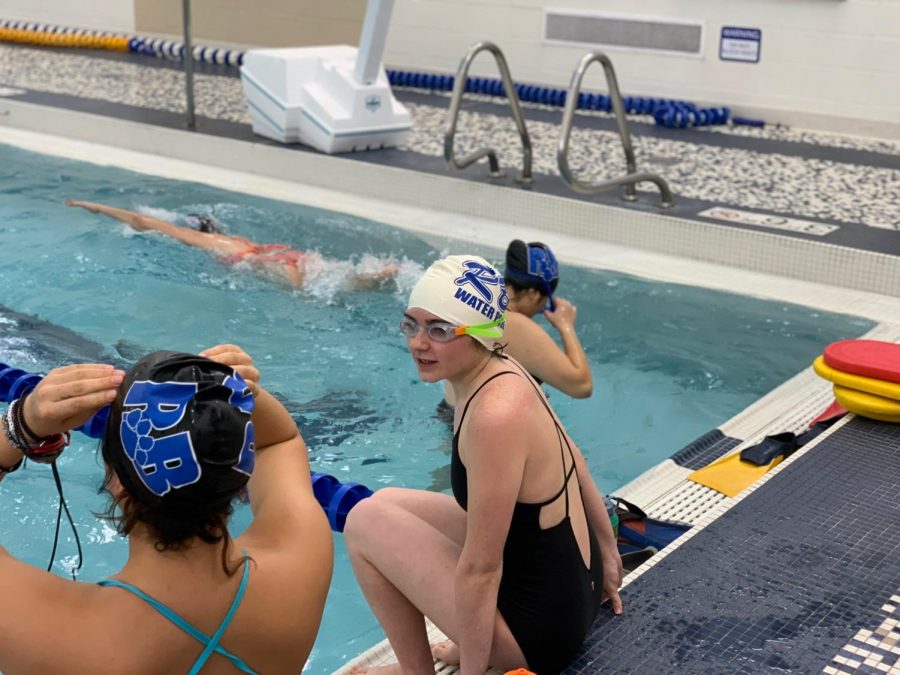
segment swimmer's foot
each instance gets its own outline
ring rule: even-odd
[[[434,658],[441,661],[446,664],[456,666],[460,664],[460,653],[459,646],[451,640],[447,640],[442,642],[431,645],[431,652]]]
[[[402,667],[398,664],[391,664],[386,666],[356,666],[350,670],[350,675],[403,675]]]

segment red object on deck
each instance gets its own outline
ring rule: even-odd
[[[900,344],[871,340],[861,340],[857,339],[836,342],[826,347],[823,353],[825,363],[831,367],[846,373],[883,380],[889,382],[900,383]]]
[[[828,407],[809,423],[809,428],[812,428],[816,424],[820,422],[824,422],[843,415],[849,411],[835,399]]]

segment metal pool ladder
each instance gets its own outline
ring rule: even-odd
[[[628,201],[636,201],[635,184],[642,182],[652,182],[661,190],[661,207],[672,207],[674,202],[671,191],[666,181],[660,176],[654,173],[637,171],[635,155],[626,119],[624,107],[613,66],[609,58],[603,52],[595,51],[584,56],[573,74],[569,89],[567,93],[557,154],[559,170],[564,180],[577,192],[585,194],[593,194],[612,189],[619,186],[624,186],[623,198]],[[605,73],[612,105],[625,154],[627,171],[626,175],[592,184],[578,180],[573,174],[568,162],[569,142],[575,114],[583,79],[587,69],[593,62],[600,62]]]
[[[496,151],[487,147],[479,149],[461,158],[456,158],[454,152],[454,141],[462,99],[466,86],[470,66],[476,55],[483,51],[489,51],[494,57],[498,66],[506,96],[509,101],[513,116],[523,147],[523,165],[520,177],[516,178],[517,182],[527,184],[532,183],[532,147],[514,83],[511,77],[506,59],[498,46],[490,41],[481,41],[471,47],[461,62],[455,78],[448,115],[448,128],[444,137],[444,158],[453,168],[462,170],[484,157],[488,157],[490,177],[497,178],[505,176],[500,167]]]

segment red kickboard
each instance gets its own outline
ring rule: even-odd
[[[900,344],[871,340],[845,340],[830,344],[824,349],[823,356],[826,364],[831,367],[847,373],[873,378],[896,383],[900,383]]]

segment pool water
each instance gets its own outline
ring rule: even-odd
[[[106,359],[124,365],[155,348],[196,351],[220,342],[237,342],[256,358],[266,387],[284,398],[309,442],[311,468],[378,488],[387,485],[449,490],[450,429],[432,415],[442,389],[420,382],[398,329],[405,294],[416,274],[440,255],[465,252],[465,245],[440,252],[413,234],[357,217],[104,167],[38,155],[0,144],[0,362],[39,372],[71,360]],[[873,325],[867,320],[686,286],[656,283],[608,272],[563,266],[560,294],[578,305],[577,327],[594,371],[594,397],[579,402],[553,391],[551,401],[584,454],[601,489],[610,492],[732,416],[805,367],[831,341],[861,335]],[[135,234],[116,221],[63,205],[70,197],[166,215],[208,212],[227,224],[229,231],[265,243],[285,243],[338,260],[331,278],[304,292],[285,290],[242,269],[227,267],[210,255],[153,234]],[[78,578],[92,582],[115,572],[127,556],[127,545],[93,513],[105,510],[105,497],[96,494],[102,475],[94,441],[78,435],[59,463],[67,498],[84,544],[85,564]],[[56,514],[56,493],[47,467],[32,467],[0,483],[0,545],[34,565],[47,566]],[[336,573],[319,638],[306,671],[328,673],[383,637],[354,581],[340,535],[336,535]],[[373,266],[392,259],[405,267],[399,291],[349,292],[334,282],[352,265]],[[54,569],[62,574],[75,563],[74,540],[65,528]],[[235,517],[235,530],[246,528],[250,511],[241,507]]]

